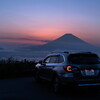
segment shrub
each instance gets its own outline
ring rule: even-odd
[[[11,58],[6,59],[8,60],[2,60],[4,59],[0,60],[0,76],[1,78],[4,77],[2,78],[6,77],[4,78],[9,77],[24,76],[34,75],[35,66],[36,62],[34,61],[29,61],[25,59],[20,61],[17,60],[11,57]]]

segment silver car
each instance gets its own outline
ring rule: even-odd
[[[97,54],[90,52],[80,52],[76,53],[62,52],[55,52],[50,54],[45,58],[45,59],[39,62],[36,66],[36,75],[35,79],[39,82],[42,80],[46,80],[52,83],[54,91],[55,92],[61,91],[60,90],[62,86],[79,87],[99,87],[100,85],[100,60]],[[99,88],[94,88],[97,89]]]

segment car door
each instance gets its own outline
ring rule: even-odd
[[[46,70],[47,72],[47,65],[50,61],[50,57],[46,57],[43,61],[40,67],[39,68],[39,72],[40,78],[45,79],[47,79],[46,72],[47,74]]]
[[[58,58],[58,56],[56,55],[52,55],[54,56],[50,56],[45,59],[44,62],[43,66],[41,68],[41,78],[45,79],[46,80],[51,81],[52,80],[52,76],[54,72],[53,71],[53,70],[56,66]]]

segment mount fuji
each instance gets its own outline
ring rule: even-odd
[[[87,51],[92,50],[97,50],[97,47],[93,45],[88,43],[81,39],[71,34],[66,34],[62,36],[57,39],[50,42],[44,45],[39,46],[30,48],[35,51],[37,50],[38,51],[46,51],[61,50],[79,50],[77,51],[82,50],[80,51],[84,50],[82,51],[86,50],[85,51],[89,50]]]

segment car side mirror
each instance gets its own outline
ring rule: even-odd
[[[40,60],[39,63],[40,64],[44,66],[47,64],[42,60]]]
[[[43,60],[41,60],[40,59],[39,64],[43,64]]]

